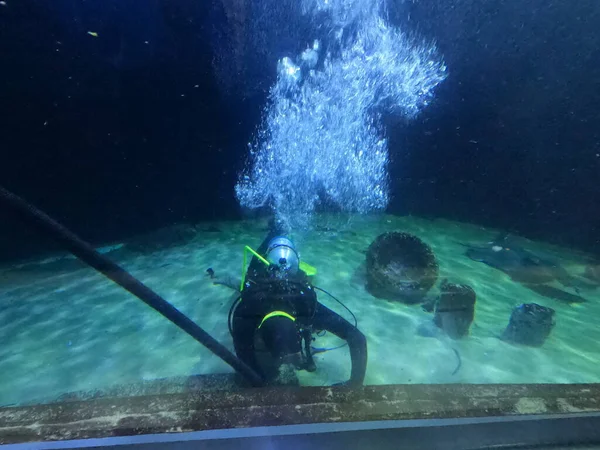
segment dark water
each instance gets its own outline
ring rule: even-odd
[[[0,52],[3,61],[0,106],[1,184],[35,203],[92,242],[118,239],[177,222],[241,217],[241,212],[232,190],[247,152],[247,144],[259,123],[268,90],[274,80],[276,59],[303,49],[306,23],[288,21],[286,26],[269,35],[260,21],[243,21],[251,15],[260,18],[261,8],[276,7],[267,2],[246,5],[246,10],[233,12],[217,2],[151,0],[142,5],[132,1],[91,2],[60,0],[53,2],[8,0],[0,8]],[[463,0],[404,2],[389,7],[393,23],[436,42],[448,67],[449,77],[438,87],[433,104],[408,125],[391,119],[387,129],[390,142],[392,199],[387,212],[450,218],[509,230],[527,236],[600,252],[600,188],[596,179],[600,169],[600,36],[600,7],[595,1],[553,2],[504,0],[484,3]],[[44,240],[2,215],[0,243],[0,259],[10,259],[50,247]]]

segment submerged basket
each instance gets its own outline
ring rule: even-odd
[[[520,305],[514,308],[510,317],[509,323],[501,336],[501,339],[510,343],[536,347],[541,347],[545,342],[555,325],[555,310],[551,308],[532,303]]]
[[[434,285],[438,276],[438,264],[434,254],[430,247],[414,235],[401,232],[389,232],[378,236],[368,249],[366,257],[367,280],[366,287],[369,292],[376,297],[408,303],[416,303],[421,301],[423,297]]]
[[[444,280],[440,286],[441,294],[435,305],[434,320],[435,325],[442,329],[452,339],[459,339],[469,334],[470,327],[474,319],[476,299],[476,293],[469,285],[452,284]]]

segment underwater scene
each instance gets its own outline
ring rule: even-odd
[[[509,236],[519,258],[504,259],[494,247],[505,245],[496,240],[502,231],[456,222],[389,215],[344,217],[320,215],[312,232],[295,236],[301,257],[317,269],[312,282],[340,300],[352,313],[321,291],[317,299],[351,322],[353,313],[367,340],[368,360],[365,384],[428,383],[598,383],[597,357],[600,332],[589,317],[600,313],[597,266],[592,265],[589,255],[540,242]],[[231,372],[231,368],[153,310],[72,257],[62,256],[5,268],[1,271],[3,307],[1,397],[3,404],[49,401],[71,391],[90,391],[143,380]],[[259,246],[268,224],[264,219],[239,222],[218,222],[178,226],[100,249],[167,300],[228,347],[233,349],[227,325],[228,314],[239,289],[244,245]],[[316,336],[312,344],[317,371],[296,371],[299,385],[329,385],[348,379],[350,372],[350,354],[343,341],[330,333]],[[367,254],[375,239],[395,232],[418,242],[428,263],[424,264],[415,250],[399,252],[388,281],[387,299],[374,296],[368,286]],[[415,299],[409,281],[427,283]],[[456,284],[466,287],[468,294],[450,298]],[[520,313],[524,305],[538,305],[536,310]],[[434,274],[429,273],[430,263],[435,264]],[[408,249],[413,245],[399,242]]]
[[[111,0],[101,3],[70,0],[20,2],[0,1],[5,36],[0,42],[6,81],[0,88],[0,145],[4,157],[0,169],[0,408],[120,394],[136,395],[141,382],[170,393],[202,379],[206,389],[238,390],[254,386],[351,386],[396,384],[599,383],[600,315],[600,66],[598,62],[600,8],[594,3],[496,1],[276,0],[147,1]]]

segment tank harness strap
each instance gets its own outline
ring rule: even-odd
[[[287,313],[282,311],[274,311],[264,316],[261,322],[258,327],[258,329],[260,329],[264,322],[270,318],[274,317],[279,316],[285,317],[295,322],[296,320],[294,317]]]
[[[245,281],[247,268],[246,269],[247,263],[247,253],[249,252],[258,258],[259,262],[260,261],[268,267],[270,264],[268,260],[267,260],[250,247],[247,244],[244,248],[243,256],[242,273],[240,288],[239,290],[241,291],[243,290]]]

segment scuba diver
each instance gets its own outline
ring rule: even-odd
[[[350,380],[340,384],[358,386],[363,384],[367,361],[366,337],[352,324],[333,311],[318,302],[315,288],[303,268],[311,267],[301,262],[292,241],[283,235],[281,227],[276,225],[271,231],[256,252],[246,247],[253,255],[245,277],[242,281],[241,294],[233,305],[229,315],[229,327],[237,356],[264,378],[267,383],[276,383],[282,364],[291,364],[298,370],[316,371],[311,351],[312,333],[328,331],[346,341],[349,347],[352,365]]]

